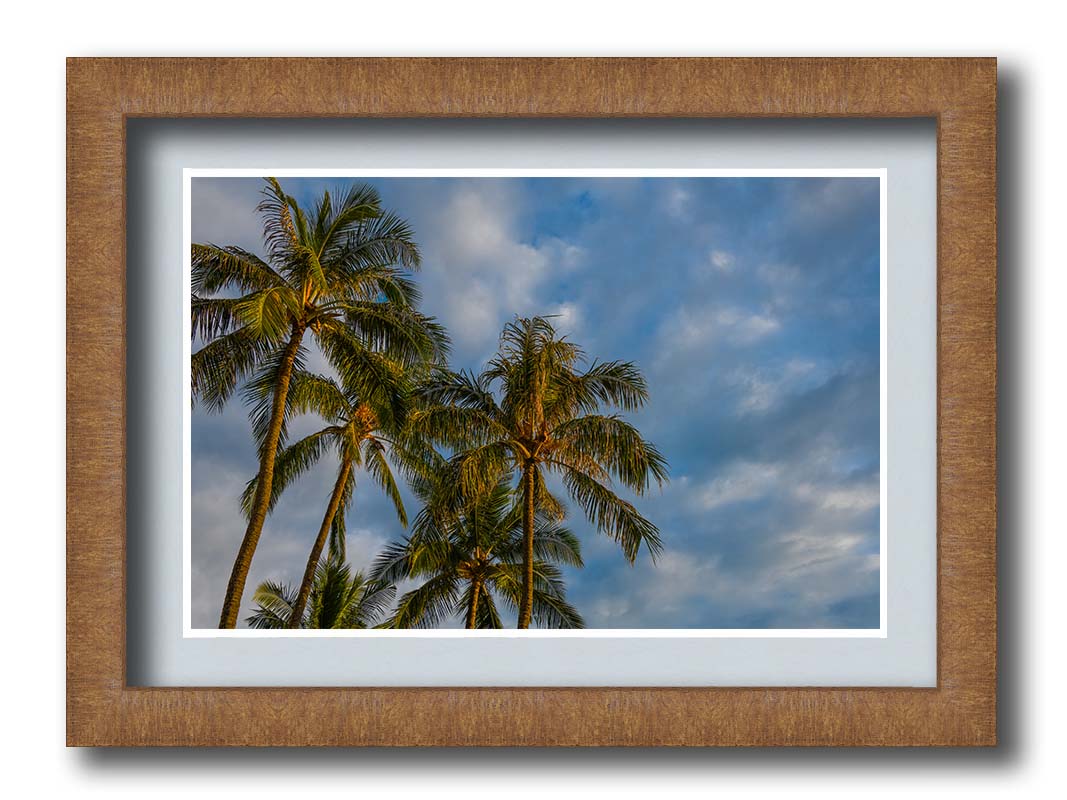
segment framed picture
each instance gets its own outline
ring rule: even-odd
[[[75,745],[992,745],[996,743],[995,206],[996,61],[991,59],[72,59],[68,65],[68,743]]]

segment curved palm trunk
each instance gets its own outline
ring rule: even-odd
[[[532,613],[534,583],[533,579],[534,565],[534,530],[536,465],[531,461],[524,466],[523,475],[524,512],[523,529],[523,586],[518,618],[518,629],[529,629]]]
[[[301,585],[287,627],[291,629],[299,628],[315,577],[315,573],[335,517],[339,509],[352,464],[350,459],[344,458],[318,534],[308,558]]]
[[[482,584],[480,580],[475,579],[472,583],[471,592],[471,598],[468,609],[465,628],[469,629],[476,629],[477,613]]]
[[[220,618],[219,628],[235,628],[245,585],[253,557],[267,514],[271,495],[274,466],[285,410],[288,390],[294,364],[304,333],[304,327],[294,327],[292,335],[284,351],[274,391],[271,420],[261,458],[257,481],[257,487],[247,528],[237,554],[228,584]]]

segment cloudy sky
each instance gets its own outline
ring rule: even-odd
[[[556,325],[599,360],[634,360],[649,381],[652,401],[630,419],[666,454],[672,477],[666,488],[638,501],[640,510],[660,528],[665,550],[654,566],[645,552],[631,568],[614,542],[596,534],[575,507],[569,524],[582,537],[586,567],[567,571],[569,597],[593,628],[877,628],[879,623],[879,192],[876,178],[418,178],[373,178],[386,206],[411,220],[423,254],[423,310],[446,324],[453,341],[452,367],[478,370],[495,350],[500,330],[514,315],[557,314]],[[236,399],[218,416],[195,410],[192,419],[192,625],[214,628],[243,525],[236,499],[257,468],[244,409]],[[265,526],[249,579],[241,618],[247,615],[252,588],[267,578],[298,581],[335,474],[325,462],[289,490]],[[260,222],[254,213],[262,183],[258,178],[196,178],[192,190],[192,240],[242,246],[262,254]],[[388,503],[372,486],[360,486],[348,518],[350,562],[364,568],[385,543],[404,535]],[[303,203],[352,179],[287,179],[281,184]],[[293,436],[312,430],[313,419],[294,425]]]

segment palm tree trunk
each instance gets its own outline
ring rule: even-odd
[[[288,390],[294,364],[304,333],[304,326],[294,326],[292,335],[283,353],[275,386],[271,419],[261,457],[256,490],[248,525],[236,557],[228,584],[220,618],[219,628],[235,628],[245,585],[253,557],[267,514],[271,495],[274,466],[285,410]]]
[[[308,558],[302,581],[288,624],[289,629],[299,628],[310,593],[320,558],[342,499],[352,464],[350,458],[344,458],[318,534]]]
[[[523,585],[518,620],[518,629],[528,629],[531,621],[533,600],[534,542],[535,493],[536,477],[536,464],[531,461],[524,466],[523,477],[524,507],[523,536]]]
[[[476,622],[479,599],[481,588],[481,581],[476,579],[472,581],[471,594],[471,599],[469,604],[465,627],[468,629],[475,629],[477,626]]]

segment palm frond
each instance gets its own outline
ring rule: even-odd
[[[266,185],[262,191],[262,198],[256,209],[263,219],[263,238],[272,262],[289,269],[301,245],[297,229],[297,221],[303,216],[299,212],[299,207],[295,200],[285,193],[277,179],[272,176],[265,179]]]
[[[345,561],[347,558],[347,531],[346,516],[340,508],[332,519],[328,542],[327,557],[332,560]]]
[[[565,628],[584,628],[584,621],[579,612],[565,600],[565,591],[557,569],[542,562],[535,562],[534,567],[535,580],[533,594],[532,617],[539,627],[556,629]],[[522,591],[522,566],[517,564],[501,564],[491,575],[491,582],[497,594],[513,612],[519,608]]]
[[[503,628],[502,620],[496,607],[496,603],[493,595],[488,586],[483,585],[480,594],[478,607],[476,613],[476,628],[481,629],[490,629],[497,630]]]
[[[241,322],[234,310],[234,306],[240,302],[242,298],[204,298],[193,293],[191,300],[191,336],[194,342],[198,339],[204,342],[232,333],[240,327]]]
[[[480,409],[449,405],[435,405],[428,407],[415,409],[411,414],[408,423],[411,434],[420,437],[444,447],[461,450],[495,443],[509,437],[509,431]]]
[[[353,572],[348,564],[333,558],[325,558],[318,564],[303,627],[322,629],[347,629],[372,627],[388,609],[395,596],[395,586],[379,581],[369,580],[360,572]]]
[[[634,411],[642,407],[648,400],[647,384],[637,367],[630,362],[611,361],[595,363],[583,374],[559,374],[554,401],[547,414],[554,420],[563,420],[569,415],[592,412],[605,405],[628,411]]]
[[[372,578],[396,583],[412,576],[411,561],[411,549],[410,540],[387,544],[376,557],[372,564],[370,574]]]
[[[535,485],[535,505],[539,514],[544,516],[548,521],[560,522],[566,518],[567,512],[565,504],[553,494],[548,488],[540,469],[536,469],[534,473]]]
[[[571,495],[582,508],[600,532],[607,534],[620,544],[628,561],[634,563],[641,544],[645,545],[653,559],[662,551],[662,544],[657,527],[642,516],[632,504],[620,498],[607,487],[577,470],[563,467],[563,481]]]
[[[532,610],[532,614],[534,621],[539,627],[551,629],[581,629],[586,627],[584,619],[577,609],[564,599],[561,595],[535,589]]]
[[[642,438],[636,428],[617,416],[587,415],[564,421],[553,430],[552,437],[557,441],[564,454],[584,457],[604,466],[618,476],[622,483],[638,493],[644,493],[653,480],[660,486],[668,477],[666,461],[654,445]]]
[[[390,621],[390,627],[401,628],[426,628],[437,627],[454,612],[459,596],[457,578],[451,572],[436,575],[415,589],[404,594],[399,600],[395,611]]]
[[[346,516],[355,488],[355,470],[350,467],[346,470],[346,462],[342,458],[341,471],[346,477],[338,507],[332,519],[328,543],[328,556],[330,560],[344,563],[347,559],[347,535]]]
[[[292,333],[294,321],[299,318],[301,311],[299,299],[289,286],[278,286],[265,289],[245,295],[232,305],[233,313],[253,335],[277,341]]]
[[[479,411],[491,419],[498,420],[500,411],[485,376],[476,376],[465,371],[457,372],[441,371],[417,389],[417,395],[428,403],[445,406],[456,406],[473,409]]]
[[[343,266],[339,268],[335,259],[331,259],[331,271],[334,281],[330,288],[330,296],[338,306],[346,303],[370,301],[392,303],[399,306],[414,307],[421,301],[421,292],[409,273],[404,268],[387,263],[378,263]],[[333,303],[326,306],[333,309]]]
[[[535,529],[534,546],[535,559],[549,563],[562,564],[579,568],[585,566],[582,558],[580,540],[570,529],[562,526],[548,523],[542,523]]]
[[[379,439],[372,437],[363,441],[364,465],[368,472],[393,504],[399,520],[405,528],[408,524],[408,520],[401,494],[397,485],[387,458],[385,446]]]
[[[381,581],[365,580],[362,587],[362,593],[357,612],[354,616],[352,621],[356,623],[353,627],[367,628],[372,627],[387,614],[395,599],[397,590],[395,585]]]
[[[338,374],[347,394],[357,395],[372,406],[388,425],[400,426],[407,415],[407,378],[401,365],[369,347],[343,325],[331,321],[314,332],[320,348]]]
[[[347,245],[349,237],[355,234],[359,226],[364,225],[367,220],[380,216],[381,212],[381,201],[377,190],[366,184],[354,184],[336,194],[337,202],[333,202],[329,191],[324,193],[315,210],[315,234],[314,239],[319,257],[324,261],[331,260],[336,252]]]
[[[297,414],[313,413],[332,424],[341,424],[350,417],[353,412],[352,404],[335,380],[326,376],[311,373],[301,369],[293,371],[288,392],[287,403],[292,413]]]
[[[266,359],[272,356],[280,357],[279,342],[256,336],[246,328],[240,328],[206,344],[191,357],[191,390],[193,402],[201,401],[209,411],[219,412],[239,385]]]
[[[350,231],[342,249],[335,258],[342,274],[348,274],[368,265],[401,265],[411,271],[417,270],[421,262],[420,250],[414,240],[414,233],[409,223],[394,213],[384,212],[373,218],[362,221]]]
[[[392,303],[365,301],[357,301],[337,305],[337,310],[342,313],[345,325],[367,347],[407,366],[441,361],[447,357],[450,345],[446,331],[439,323],[408,306]]]
[[[562,564],[579,568],[585,566],[582,558],[580,540],[569,528],[547,521],[542,517],[535,526],[534,545],[534,555],[536,560],[552,564]],[[518,563],[522,561],[523,545],[521,521],[510,528],[510,540],[499,546],[496,552],[501,561]]]
[[[279,451],[275,459],[271,485],[271,494],[268,510],[273,510],[282,494],[293,482],[310,469],[321,459],[327,448],[333,444],[338,434],[337,429],[327,428],[308,435]],[[258,476],[252,478],[246,485],[240,500],[241,508],[247,518],[250,514],[258,483]]]
[[[280,389],[280,379],[286,354],[282,348],[277,350],[261,358],[254,371],[248,378],[241,392],[243,401],[248,408],[248,415],[252,430],[252,434],[260,459],[263,457],[273,415],[275,395]],[[288,440],[288,425],[295,411],[286,392],[286,406],[283,410],[282,425],[277,445],[282,448]],[[289,390],[291,391],[293,378],[304,372],[307,355],[307,349],[300,345],[294,358],[290,375]]]
[[[212,244],[193,244],[191,248],[191,275],[192,291],[194,295],[207,296],[228,289],[234,289],[242,293],[255,292],[286,285],[283,277],[257,256],[237,246],[220,246]]]
[[[295,588],[290,585],[274,581],[265,581],[258,586],[253,596],[253,601],[256,607],[246,621],[253,629],[282,629],[287,628],[295,605],[297,592]]]
[[[307,627],[319,629],[330,629],[343,627],[352,611],[351,606],[359,600],[359,586],[353,586],[350,569],[346,563],[325,559],[319,562],[309,604],[309,619]]]

